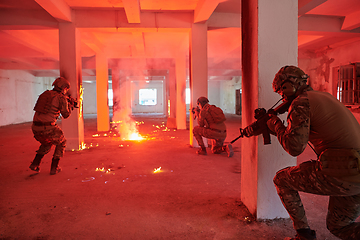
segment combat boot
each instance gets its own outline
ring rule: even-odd
[[[58,166],[60,159],[59,157],[53,157],[52,160],[51,166],[50,175],[55,175],[55,174],[60,172],[62,169]]]
[[[288,237],[283,240],[316,240],[316,232],[314,230],[308,229],[298,229],[295,238],[290,238]]]
[[[33,161],[29,167],[32,170],[38,172],[40,172],[40,168],[39,166],[41,161],[44,156],[45,155],[37,154],[36,155]]]
[[[231,144],[229,144],[225,146],[225,151],[227,152],[228,156],[228,157],[232,157],[234,154],[234,152]]]
[[[200,155],[207,155],[207,154],[205,146],[200,146],[200,147],[197,151],[196,153]]]

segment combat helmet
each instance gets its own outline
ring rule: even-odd
[[[275,76],[272,84],[273,90],[274,92],[278,92],[283,84],[288,81],[291,82],[296,85],[296,87],[300,86],[302,83],[306,83],[309,76],[306,74],[299,68],[295,66],[284,66],[279,70]]]
[[[54,90],[57,91],[61,91],[66,88],[70,89],[70,84],[68,80],[63,77],[61,77],[57,78],[53,83],[52,86],[54,86]]]
[[[203,107],[205,104],[209,102],[209,100],[205,97],[201,96],[203,97],[199,97],[197,100],[197,104],[199,104]]]

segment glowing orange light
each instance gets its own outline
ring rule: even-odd
[[[83,101],[83,96],[84,90],[83,92],[84,88],[82,87],[82,83],[80,86],[79,99],[79,118],[81,118],[83,113],[83,103],[82,105]]]
[[[157,168],[154,168],[154,173],[160,172],[161,171],[161,167]]]
[[[79,150],[84,150],[86,148],[86,144],[84,142],[80,142],[82,143],[79,145]]]
[[[141,140],[145,139],[138,133],[137,126],[145,123],[143,122],[134,121],[128,114],[125,110],[123,111],[115,112],[114,114],[113,121],[112,123],[115,128],[113,128],[117,131],[116,135],[114,133],[114,136],[119,136],[122,140]],[[122,119],[120,120],[116,121],[118,120],[116,119]]]
[[[129,140],[141,140],[144,138],[138,133],[135,132],[131,134],[129,138]]]
[[[111,169],[107,169],[107,170],[103,167],[101,168],[96,168],[95,171],[105,172],[106,173],[110,173]]]

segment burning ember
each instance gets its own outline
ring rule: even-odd
[[[126,111],[120,111],[122,110],[119,111],[114,113],[113,122],[111,122],[120,136],[121,140],[143,140],[144,138],[140,135],[138,131],[137,126],[144,123],[145,122],[138,122],[133,120]]]
[[[103,167],[101,168],[96,168],[95,171],[100,171],[106,173],[110,173],[111,171],[111,169],[106,169]]]
[[[79,149],[72,149],[72,151],[79,151],[92,148],[93,147],[94,147],[92,143],[90,143],[89,147],[86,143],[82,142],[81,143],[79,146]],[[97,147],[100,145],[98,144],[94,145]]]
[[[154,168],[154,173],[160,172],[161,171],[161,167],[157,168]]]

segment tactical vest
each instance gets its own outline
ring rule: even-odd
[[[56,96],[57,92],[48,90],[47,90],[41,94],[38,99],[35,105],[34,110],[37,112],[44,113],[42,114],[47,114],[51,108],[52,101],[55,96]]]

